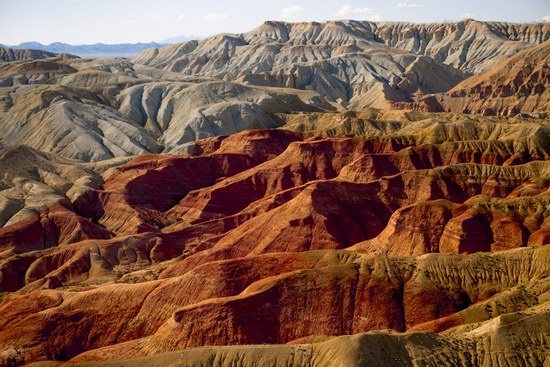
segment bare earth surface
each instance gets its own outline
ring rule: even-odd
[[[0,63],[0,365],[73,366],[550,366],[550,149],[548,23],[516,24],[467,20],[448,24],[424,24],[355,22],[298,23],[268,22],[246,34],[222,35],[146,51],[134,59],[72,59],[21,51],[14,61]]]

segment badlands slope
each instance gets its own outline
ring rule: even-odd
[[[305,103],[292,91],[274,92],[216,79],[188,77],[147,67],[136,66],[125,60],[72,60],[56,59],[5,63],[0,65],[0,108],[0,144],[7,146],[24,144],[41,151],[83,161],[96,161],[139,154],[168,152],[181,149],[183,144],[202,138],[233,133],[252,128],[274,128],[283,124],[273,114],[297,111],[317,111],[317,107]]]
[[[384,108],[399,102],[410,102],[419,94],[444,92],[472,74],[492,69],[503,59],[542,43],[550,39],[550,27],[549,23],[519,24],[465,20],[457,23],[439,24],[417,24],[390,22],[329,21],[322,23],[301,23],[267,22],[252,31],[241,34],[222,34],[199,41],[191,41],[162,48],[147,50],[133,60],[138,63],[190,75],[200,75],[239,81],[255,85],[265,85],[315,90],[330,101],[337,101],[352,109],[368,106]]]
[[[353,110],[367,107],[392,108],[417,108],[425,110],[507,115],[548,111],[549,69],[547,56],[550,28],[546,23],[524,25],[501,23],[485,23],[469,20],[456,23],[423,25],[345,21],[318,23],[296,23],[267,22],[248,33],[236,35],[225,34],[146,51],[132,61],[53,58],[0,63],[0,146],[27,145],[37,150],[80,161],[96,161],[148,153],[173,153],[186,151],[186,144],[198,139],[239,132],[246,129],[279,127],[284,123],[276,114],[302,111]],[[491,68],[485,73],[468,77],[471,73]],[[18,51],[21,57],[35,57]],[[508,61],[506,57],[521,52]],[[492,68],[499,61],[503,66]]]
[[[550,40],[542,44],[521,52],[516,55],[501,61],[499,65],[490,70],[467,79],[455,86],[448,92],[433,97],[429,97],[424,101],[430,109],[444,111],[451,111],[461,113],[481,113],[485,115],[514,115],[520,112],[548,112],[550,104]]]
[[[147,51],[132,61],[51,58],[0,63],[0,365],[134,366],[151,365],[196,366],[546,366],[550,364],[550,126],[548,115],[548,25],[469,21],[447,24],[374,23],[349,21],[293,24],[272,21],[241,35],[226,34]]]
[[[111,169],[98,189],[90,187],[69,203],[58,203],[0,230],[0,285],[5,292],[0,307],[0,348],[5,361],[71,360],[71,364],[113,359],[146,358],[147,363],[177,359],[197,366],[213,359],[229,365],[242,360],[245,365],[294,363],[326,366],[332,354],[336,360],[379,361],[397,357],[416,366],[419,358],[429,365],[504,365],[543,364],[549,351],[548,293],[550,228],[548,219],[548,128],[544,122],[516,124],[512,121],[438,121],[439,115],[415,113],[413,122],[400,124],[379,120],[387,133],[360,138],[314,137],[283,130],[260,130],[197,141],[186,155],[144,155]],[[192,349],[176,354],[161,354],[201,346],[267,344],[290,344],[290,346]],[[128,365],[144,363],[140,360],[119,362]],[[347,353],[337,346],[348,345]]]
[[[199,41],[191,41],[156,49],[149,49],[134,59],[135,62],[187,73],[211,75],[224,71],[229,72],[228,77],[233,78],[237,75],[278,69],[286,63],[301,63],[327,59],[341,54],[356,53],[373,49],[389,51],[401,50],[414,55],[423,55],[469,73],[477,73],[497,65],[499,57],[507,57],[550,39],[550,26],[546,23],[522,24],[498,22],[483,22],[467,19],[456,23],[419,24],[396,22],[374,22],[350,20],[302,23],[292,23],[268,21],[249,32],[238,34],[221,34]],[[217,46],[221,44],[227,46],[224,51]],[[245,56],[255,57],[244,62]]]

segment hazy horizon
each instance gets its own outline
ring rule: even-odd
[[[222,32],[238,33],[247,31],[267,20],[281,20],[290,22],[347,19],[382,21],[402,21],[419,23],[457,21],[466,18],[524,23],[538,21],[550,21],[550,2],[546,0],[505,1],[489,0],[481,2],[472,0],[456,1],[421,0],[415,1],[333,1],[329,3],[309,0],[284,0],[277,2],[262,2],[247,0],[239,0],[231,2],[204,2],[165,0],[157,0],[153,6],[147,0],[97,0],[92,2],[83,0],[52,0],[47,2],[38,0],[3,1],[2,10],[6,18],[0,25],[0,44],[13,45],[32,41],[48,44],[55,42],[69,43],[75,45],[101,43],[107,44],[160,42],[167,39],[180,36],[192,36],[199,38]],[[20,26],[24,19],[25,27]]]

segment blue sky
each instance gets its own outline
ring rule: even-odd
[[[102,42],[109,43],[158,41],[180,35],[205,36],[222,32],[245,32],[267,20],[306,21],[321,21],[335,19],[356,19],[422,22],[456,21],[466,17],[481,20],[498,20],[515,22],[550,21],[550,0],[409,0],[360,1],[280,0],[265,1],[239,0],[232,1],[142,0],[0,0],[0,11],[3,16],[0,25],[0,43],[9,45],[27,41],[50,43],[56,41],[78,44]]]

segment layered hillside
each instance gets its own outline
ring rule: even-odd
[[[190,75],[200,75],[246,82],[252,84],[315,90],[331,101],[337,101],[352,109],[366,107],[388,107],[391,103],[413,101],[418,94],[446,92],[470,74],[489,69],[505,58],[544,42],[550,38],[550,27],[546,22],[532,25],[465,20],[457,23],[431,24],[418,24],[385,22],[331,21],[323,23],[300,23],[268,22],[249,32],[241,34],[221,34],[199,41],[191,41],[162,48],[147,50],[133,60],[137,63]]]
[[[306,104],[300,97],[303,93],[290,90],[274,90],[256,88],[220,80],[190,77],[134,65],[127,61],[115,60],[34,60],[0,65],[0,92],[0,144],[7,146],[27,145],[41,151],[83,161],[96,161],[139,154],[178,151],[185,144],[202,138],[233,133],[252,128],[275,128],[283,123],[274,114],[298,111],[315,111],[320,109],[315,106],[323,103],[319,96],[311,95]]]
[[[192,366],[482,366],[486,367],[547,366],[550,362],[550,130],[548,87],[549,23],[516,24],[467,20],[456,23],[435,24],[341,21],[318,23],[267,22],[249,33],[220,35],[144,52],[134,60],[48,58],[0,62],[0,366],[132,366],[155,365]]]
[[[514,115],[519,113],[550,112],[550,40],[540,45],[519,53],[511,58],[502,61],[499,65],[488,71],[465,80],[446,93],[424,98],[420,103],[420,108],[425,108],[431,110],[451,111],[459,113],[475,113],[487,115]]]
[[[27,217],[36,217],[43,211],[56,204],[60,204],[71,207],[71,202],[88,190],[99,188],[104,181],[100,174],[111,168],[126,162],[127,158],[102,162],[97,164],[84,164],[37,151],[27,146],[16,146],[0,148],[0,205],[0,228],[16,222]]]
[[[499,22],[484,22],[471,19],[466,19],[456,23],[440,23],[422,24],[391,22],[371,23],[371,27],[375,36],[389,46],[428,56],[434,59],[448,64],[472,74],[476,74],[497,67],[501,58],[509,57],[519,52],[530,48],[535,45],[540,44],[550,39],[550,25],[544,22],[527,24]]]
[[[469,19],[454,23],[442,23],[420,24],[396,22],[372,22],[351,20],[303,23],[292,23],[269,21],[247,33],[231,35],[219,35],[199,41],[191,41],[156,49],[148,49],[135,59],[136,62],[186,73],[199,71],[206,74],[225,73],[245,73],[247,65],[236,61],[241,58],[241,53],[252,54],[256,57],[248,61],[248,67],[257,67],[256,71],[267,71],[281,67],[286,62],[305,62],[327,59],[338,54],[390,47],[403,50],[418,55],[424,55],[470,73],[477,73],[496,65],[499,58],[511,56],[518,52],[544,42],[550,39],[550,25],[546,23],[522,24],[498,22],[482,22]],[[226,51],[227,60],[223,60],[218,53],[223,50],[214,47],[208,54],[206,45],[216,46],[223,41],[229,46]],[[275,50],[283,54],[261,60],[258,54],[271,55]],[[198,59],[203,54],[209,58],[203,66]]]
[[[5,292],[0,307],[0,349],[4,363],[56,360],[74,364],[117,359],[120,364],[160,363],[173,358],[194,366],[216,357],[229,366],[238,359],[244,365],[325,364],[327,354],[354,366],[363,356],[374,363],[390,356],[412,364],[421,356],[426,365],[475,365],[496,366],[544,363],[550,350],[548,311],[549,252],[548,185],[550,181],[548,121],[535,120],[520,125],[509,119],[487,119],[413,112],[369,110],[358,114],[318,114],[280,115],[294,130],[258,130],[198,141],[187,146],[185,155],[143,155],[102,174],[103,183],[70,198],[70,203],[56,203],[35,215],[0,229],[0,288]],[[286,346],[238,347],[234,345],[292,343]],[[345,139],[334,134],[358,135]],[[186,349],[182,354],[161,354]],[[228,345],[233,347],[186,348]]]
[[[231,366],[237,364],[244,367],[272,366],[279,367],[291,365],[299,367],[312,366],[318,367],[333,366],[381,366],[406,364],[430,366],[491,365],[528,365],[532,362],[549,361],[535,351],[529,337],[529,329],[541,336],[548,331],[544,327],[548,322],[548,315],[518,314],[479,324],[472,330],[466,328],[447,336],[423,333],[405,334],[388,334],[375,332],[332,338],[322,338],[309,344],[303,344],[272,346],[240,346],[195,348],[136,359],[120,360],[98,363],[70,363],[74,366],[82,366],[129,367],[147,365],[169,365],[177,367],[196,365],[207,365],[212,361],[219,362],[220,366]],[[529,353],[499,353],[495,356],[491,355],[489,346],[501,350],[511,343],[516,343],[520,340],[527,341],[521,345],[529,349]],[[475,357],[468,360],[469,353]]]

